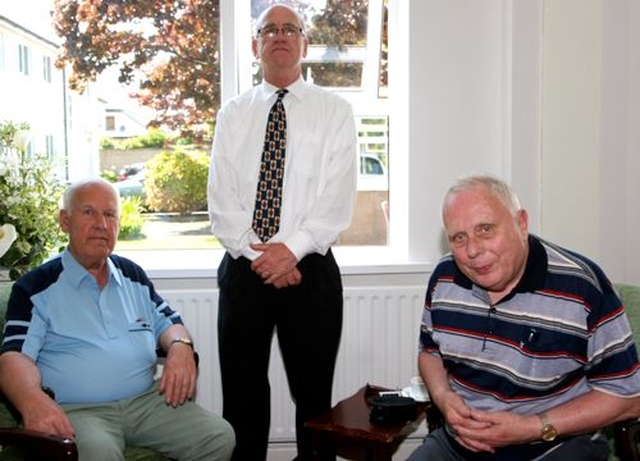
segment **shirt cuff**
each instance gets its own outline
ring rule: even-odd
[[[317,248],[310,236],[304,232],[297,232],[285,241],[284,243],[294,255],[298,261],[302,260],[307,255],[313,253],[319,253],[323,255],[327,253],[327,249],[322,250]]]

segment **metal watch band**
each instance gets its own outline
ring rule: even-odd
[[[169,347],[174,344],[177,343],[181,343],[185,344],[189,346],[193,349],[194,347],[193,342],[191,339],[184,337],[179,337],[171,340]]]

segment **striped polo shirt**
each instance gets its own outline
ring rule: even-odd
[[[152,384],[157,359],[156,349],[160,335],[174,323],[183,323],[178,313],[174,312],[156,292],[151,282],[141,268],[130,260],[114,255],[108,257],[109,277],[106,287],[100,288],[92,275],[66,250],[59,256],[29,272],[14,284],[7,310],[6,324],[1,352],[18,351],[32,358],[41,372],[43,385],[53,388],[59,403],[89,403],[110,402],[131,397],[149,389]]]
[[[636,347],[624,308],[611,283],[595,263],[582,256],[529,235],[529,254],[524,274],[516,288],[507,296],[493,306],[486,290],[474,285],[457,267],[451,255],[445,256],[435,268],[428,285],[420,335],[420,349],[440,357],[449,373],[451,388],[473,407],[478,409],[511,411],[521,414],[534,414],[562,404],[594,389],[622,397],[640,396],[640,377]]]

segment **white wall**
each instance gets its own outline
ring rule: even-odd
[[[409,211],[409,253],[418,259],[432,260],[442,253],[441,229],[433,223],[439,221],[441,196],[457,176],[472,172],[489,172],[514,182],[532,216],[532,228],[537,231],[539,218],[540,124],[540,90],[541,10],[539,2],[515,2],[500,0],[473,1],[469,0],[440,1],[434,0],[421,1],[413,0],[407,13],[409,24],[409,77],[407,97],[409,127],[408,148],[410,162],[407,198]]]
[[[637,1],[565,0],[561,2],[545,1],[543,104],[543,208],[542,223],[545,236],[585,253],[601,264],[610,277],[616,280],[640,283],[640,248],[633,234],[639,223],[638,201],[640,190],[637,179],[640,172],[638,126],[640,111],[639,49],[640,7]]]
[[[441,233],[432,223],[439,218],[440,200],[447,186],[460,175],[478,170],[509,178],[532,215],[532,231],[585,254],[601,264],[614,280],[640,283],[640,248],[631,235],[639,223],[638,149],[639,87],[639,7],[636,1],[571,0],[535,2],[452,0],[410,0],[407,7],[409,80],[405,103],[408,110],[409,179],[407,189],[410,255],[432,261],[442,250],[438,245]]]

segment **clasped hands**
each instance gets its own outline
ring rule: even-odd
[[[511,445],[536,441],[534,434],[539,433],[539,422],[536,416],[520,415],[512,412],[502,411],[485,411],[472,408],[466,404],[462,398],[452,392],[448,392],[440,408],[449,427],[454,433],[457,441],[466,448],[474,452],[495,452],[496,448]]]
[[[276,288],[282,288],[301,284],[302,276],[297,267],[298,260],[295,256],[284,243],[264,243],[262,244],[251,244],[251,248],[256,251],[263,253],[252,262],[251,268],[257,275],[261,277],[265,284],[272,285]]]

